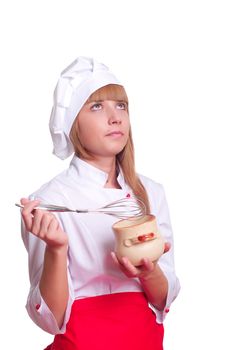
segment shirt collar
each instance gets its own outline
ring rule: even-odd
[[[70,170],[73,176],[76,178],[80,181],[81,179],[84,183],[85,182],[93,184],[93,183],[98,185],[103,188],[108,178],[108,174],[100,169],[94,166],[74,155],[70,163]],[[118,166],[119,171],[118,173],[117,180],[122,189],[125,187],[125,181],[122,170],[120,166]]]

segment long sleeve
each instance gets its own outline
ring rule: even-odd
[[[41,328],[47,332],[53,334],[64,333],[66,329],[66,325],[68,321],[70,314],[72,304],[74,300],[74,295],[72,283],[69,271],[68,269],[68,274],[69,297],[64,319],[64,321],[61,328],[59,328],[55,318],[51,311],[43,299],[40,292],[39,285],[43,267],[45,247],[45,243],[41,240],[25,230],[24,224],[22,221],[22,238],[25,246],[28,252],[29,275],[30,283],[30,289],[27,300],[26,307],[28,313],[32,320]]]
[[[170,243],[171,247],[169,251],[161,256],[158,262],[159,265],[166,277],[168,281],[168,293],[165,307],[163,311],[157,310],[154,306],[150,304],[150,306],[156,314],[157,318],[157,322],[161,323],[164,321],[165,317],[168,312],[171,305],[177,296],[180,290],[180,284],[178,279],[176,275],[174,261],[174,242],[173,235],[170,218],[168,206],[164,190],[162,185],[153,183],[150,183],[146,185],[151,205],[152,213],[156,216],[157,220],[158,228],[160,233],[163,237],[165,241]]]

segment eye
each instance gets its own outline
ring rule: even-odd
[[[127,103],[125,102],[119,102],[118,101],[117,106],[118,109],[127,110]]]
[[[95,103],[89,108],[93,111],[100,110],[102,108],[102,104],[100,103]]]

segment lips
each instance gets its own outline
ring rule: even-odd
[[[123,136],[124,134],[120,131],[112,131],[108,133],[107,132],[106,136]]]

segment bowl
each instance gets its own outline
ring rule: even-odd
[[[121,261],[122,257],[127,257],[135,267],[141,265],[141,260],[144,258],[148,258],[154,262],[158,260],[164,251],[164,240],[159,231],[157,226],[156,219],[154,215],[148,214],[150,215],[145,215],[138,219],[124,219],[119,221],[115,223],[112,227],[115,237],[115,253],[119,261]]]

